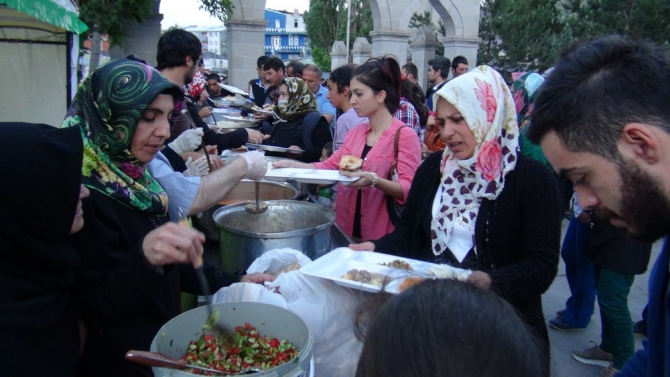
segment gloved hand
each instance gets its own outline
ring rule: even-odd
[[[167,145],[177,154],[181,154],[185,152],[193,151],[201,145],[204,132],[202,128],[197,128],[191,129],[185,131],[178,137],[172,142]]]
[[[259,181],[265,176],[267,169],[267,163],[263,153],[256,151],[249,151],[251,152],[242,153],[241,156],[246,160],[247,164],[247,172],[245,178],[250,179],[255,181]]]
[[[183,173],[184,176],[191,177],[195,177],[202,176],[208,173],[209,169],[206,158],[207,157],[203,156],[194,161],[189,157],[185,164],[186,164],[187,168]]]

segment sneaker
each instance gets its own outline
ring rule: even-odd
[[[566,311],[566,309],[564,309],[557,311],[556,314],[558,317],[563,317],[565,315]]]
[[[600,374],[599,377],[613,377],[620,371],[616,369],[613,367],[608,367],[604,369],[603,369]]]
[[[573,327],[569,325],[563,321],[562,317],[559,316],[549,321],[548,322],[551,328],[562,331],[581,331],[585,330],[585,328],[581,328]]]
[[[604,367],[609,367],[613,364],[612,359],[612,354],[606,352],[601,349],[595,344],[593,347],[582,350],[573,350],[573,358],[578,361],[585,364],[596,365]]]

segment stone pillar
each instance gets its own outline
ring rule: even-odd
[[[465,57],[468,61],[469,68],[471,69],[477,66],[477,53],[480,41],[482,41],[478,38],[464,38],[444,37],[440,39],[444,46],[444,56],[453,59],[453,57],[461,55]]]
[[[374,30],[369,33],[372,39],[372,57],[381,57],[386,55],[390,55],[395,57],[401,67],[406,64],[407,58],[407,44],[409,39],[410,33],[406,31]]]
[[[228,80],[229,84],[248,92],[248,84],[250,80],[258,77],[256,69],[256,62],[259,56],[264,55],[264,46],[265,30],[267,26],[267,21],[263,20],[227,20],[225,24],[227,31],[228,67]]]
[[[412,62],[418,67],[418,83],[424,91],[427,89],[428,84],[427,80],[428,62],[435,58],[435,49],[439,44],[435,33],[431,27],[427,26],[420,26],[417,31],[415,40],[410,44],[410,48],[412,55]]]
[[[371,56],[372,48],[366,37],[358,37],[355,41],[353,46],[353,50],[352,54],[353,58],[352,62],[356,64],[362,64],[366,62]]]
[[[348,64],[346,57],[347,53],[346,52],[346,46],[343,41],[334,41],[330,54],[331,60],[331,71],[341,66]]]
[[[123,45],[110,48],[110,59],[112,60],[126,57],[127,56],[133,54],[144,60],[151,66],[156,66],[157,44],[161,34],[161,22],[164,16],[159,13],[160,0],[154,6],[154,16],[149,18],[144,19],[142,23],[138,24],[131,22],[122,22],[122,29],[128,35],[123,38]]]

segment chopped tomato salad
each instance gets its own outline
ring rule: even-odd
[[[210,334],[203,335],[196,341],[190,341],[187,353],[181,358],[191,365],[204,367],[232,373],[239,372],[251,368],[266,370],[288,362],[295,358],[298,353],[297,349],[290,343],[285,340],[280,340],[266,336],[261,336],[251,324],[245,322],[245,326],[235,326],[235,342],[231,345],[225,346],[221,340]],[[190,373],[197,374],[207,373],[191,369]]]

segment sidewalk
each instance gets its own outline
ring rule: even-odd
[[[577,349],[583,349],[592,346],[591,341],[599,343],[601,327],[599,309],[596,302],[594,314],[588,327],[583,331],[571,331],[567,332],[555,330],[551,328],[548,329],[551,343],[551,355],[552,377],[597,377],[602,369],[601,367],[583,364],[572,359],[572,350]],[[661,250],[662,240],[653,244],[651,258],[647,272],[643,275],[636,275],[629,297],[629,307],[633,321],[641,320],[641,313],[647,302],[648,296],[647,291],[649,272]],[[561,259],[559,266],[558,275],[550,288],[543,296],[543,308],[546,321],[554,318],[558,310],[564,309],[565,302],[570,295],[568,284],[565,275],[565,267]],[[643,338],[635,336],[636,349],[641,349]],[[564,235],[568,222],[564,220],[562,229]]]

